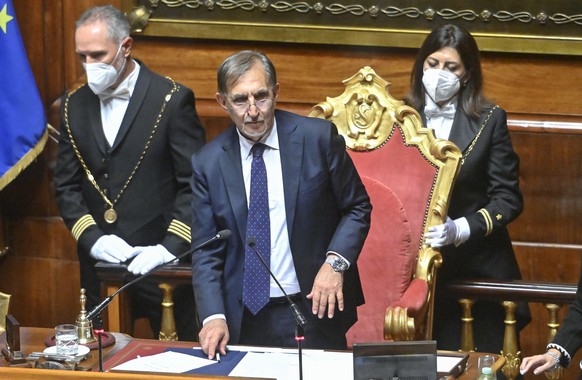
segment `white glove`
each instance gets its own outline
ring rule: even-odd
[[[446,223],[437,226],[429,227],[428,231],[425,235],[425,243],[433,248],[437,248],[453,244],[456,246],[460,245],[468,239],[470,235],[470,230],[466,218],[461,218],[453,220],[447,216]]]
[[[134,275],[143,274],[148,272],[159,265],[163,264],[176,258],[163,246],[159,244],[155,246],[134,247],[142,251],[133,260],[128,267],[128,271],[132,272]]]
[[[133,257],[139,253],[140,251],[131,246],[122,239],[115,235],[104,235],[97,240],[90,250],[90,255],[97,260],[113,263],[121,263]]]

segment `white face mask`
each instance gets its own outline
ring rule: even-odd
[[[439,69],[428,69],[424,71],[422,80],[426,92],[431,99],[436,103],[447,101],[457,94],[460,88],[460,82],[458,77],[454,73]]]
[[[118,56],[122,46],[120,44],[119,48],[114,58],[110,64],[102,63],[83,63],[83,65],[87,75],[88,84],[92,91],[97,95],[101,94],[115,83],[120,75],[123,71],[125,64],[125,58],[123,61],[123,65],[118,72],[113,65]]]

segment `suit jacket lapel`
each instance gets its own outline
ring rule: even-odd
[[[241,241],[246,242],[246,236],[243,236],[246,232],[248,209],[244,181],[242,173],[242,165],[240,155],[239,137],[236,131],[236,127],[232,126],[230,130],[231,136],[222,147],[223,151],[219,157],[219,161],[231,208],[233,211],[240,235]]]
[[[115,149],[125,137],[138,114],[138,113],[144,102],[151,83],[151,76],[149,70],[140,61],[140,70],[138,78],[127,109],[121,124],[120,128],[113,145],[112,149]]]
[[[449,138],[449,140],[455,143],[462,153],[464,152],[473,140],[475,137],[478,131],[479,124],[477,124],[473,121],[468,118],[464,113],[459,110],[456,113],[451,132]]]
[[[90,98],[87,102],[87,108],[88,115],[87,119],[89,123],[89,129],[90,129],[96,144],[103,155],[108,151],[108,146],[106,138],[104,133],[101,116],[100,102],[98,96],[94,94],[91,90],[88,90]]]
[[[301,168],[303,163],[304,143],[304,136],[297,131],[297,125],[292,119],[281,113],[276,113],[282,170],[285,204],[288,230],[290,238],[292,235],[292,230],[295,214],[300,178]]]

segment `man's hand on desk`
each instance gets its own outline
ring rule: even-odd
[[[222,355],[226,355],[226,348],[229,338],[229,332],[225,319],[220,318],[211,320],[204,324],[199,334],[199,342],[203,351],[207,354],[209,359],[213,359],[218,351]]]
[[[312,299],[312,313],[317,314],[320,319],[324,317],[326,306],[328,310],[328,317],[333,318],[335,312],[336,302],[338,310],[343,311],[344,307],[343,286],[343,271],[335,271],[329,264],[325,263],[320,269],[315,279],[311,293],[307,295],[307,299]]]

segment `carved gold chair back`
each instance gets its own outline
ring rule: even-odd
[[[433,299],[437,269],[442,260],[440,252],[423,244],[423,236],[429,227],[443,223],[447,213],[451,190],[459,168],[461,153],[455,145],[447,141],[435,138],[431,130],[425,128],[418,113],[402,101],[393,98],[389,92],[390,83],[382,78],[370,67],[363,67],[353,76],[343,81],[345,88],[344,93],[314,106],[310,116],[328,119],[333,122],[345,139],[348,152],[354,162],[370,196],[373,207],[371,229],[357,264],[360,272],[366,303],[358,309],[358,321],[348,333],[348,343],[368,341],[430,339],[432,332]]]

